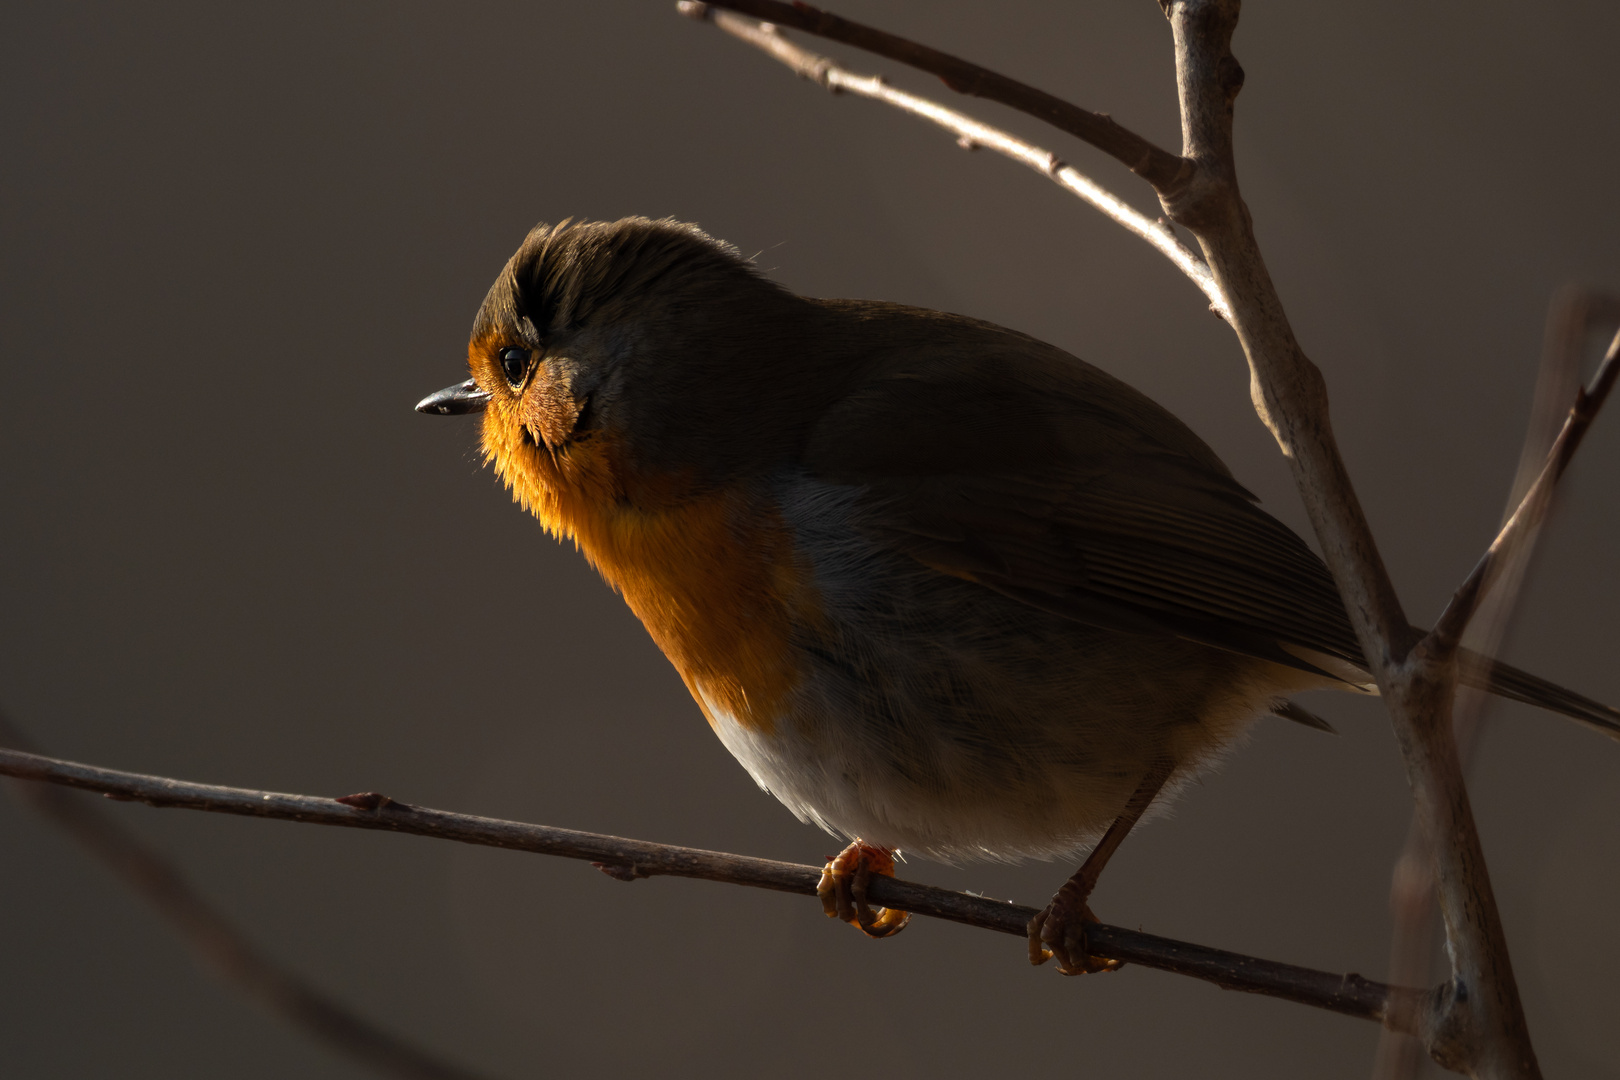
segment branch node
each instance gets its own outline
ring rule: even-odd
[[[1477,1036],[1472,1032],[1469,1011],[1466,1007],[1469,997],[1467,984],[1457,974],[1431,991],[1422,1030],[1422,1040],[1432,1059],[1444,1068],[1458,1073],[1470,1073],[1475,1055],[1471,1049],[1477,1044]]]
[[[1160,201],[1169,220],[1190,230],[1196,235],[1211,233],[1222,223],[1236,195],[1232,188],[1210,174],[1210,170],[1197,168],[1189,161],[1189,166],[1181,171],[1174,180],[1159,191]]]
[[[396,804],[394,800],[382,793],[373,791],[368,791],[335,798],[334,801],[360,810],[371,811],[378,811]]]
[[[633,863],[605,862],[591,862],[591,865],[595,868],[611,878],[619,881],[628,882],[651,876],[650,873]]]
[[[1228,63],[1223,66],[1222,79],[1227,99],[1229,105],[1233,104],[1244,85],[1246,78],[1246,73],[1239,62],[1229,54],[1226,59]]]

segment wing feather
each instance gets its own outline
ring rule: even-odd
[[[1196,435],[1150,399],[1100,371],[1022,334],[958,319],[932,341],[911,326],[895,336],[906,345],[870,368],[865,378],[822,417],[806,444],[802,463],[816,476],[862,487],[867,527],[927,566],[1078,620],[1128,632],[1170,633],[1318,673],[1324,670],[1299,656],[1300,648],[1363,667],[1361,653],[1330,574],[1304,541],[1261,509]],[[885,318],[903,320],[908,309],[862,310],[880,331]]]

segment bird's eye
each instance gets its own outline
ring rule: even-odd
[[[505,378],[515,390],[522,385],[529,369],[531,354],[529,349],[513,346],[502,349],[499,356]]]

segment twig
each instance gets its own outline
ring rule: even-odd
[[[676,6],[681,13],[696,20],[712,22],[718,29],[765,52],[801,76],[835,93],[847,92],[879,101],[929,121],[953,133],[962,148],[992,150],[1041,173],[1150,244],[1173,263],[1205,294],[1213,311],[1225,319],[1228,307],[1201,255],[1186,245],[1166,222],[1147,217],[1050,152],[929,99],[901,91],[887,84],[881,76],[864,76],[849,71],[830,58],[805,49],[785,38],[774,26],[714,10],[714,5],[694,0],[682,0]]]
[[[854,46],[938,76],[952,91],[994,100],[1035,117],[1077,137],[1114,157],[1152,185],[1162,195],[1172,194],[1189,182],[1196,171],[1193,162],[1163,149],[1100,113],[1089,111],[983,67],[898,36],[828,13],[803,2],[783,3],[776,0],[713,0],[713,5]]]
[[[1567,363],[1541,367],[1533,394],[1529,429],[1510,497],[1509,507],[1517,505],[1543,467],[1547,450],[1553,444],[1566,416],[1566,406],[1581,385],[1581,365],[1593,330],[1605,325],[1620,325],[1620,294],[1598,292],[1572,284],[1559,289],[1550,305],[1543,345],[1543,355],[1569,358]]]
[[[1549,306],[1546,332],[1527,429],[1513,485],[1501,519],[1505,525],[1541,471],[1567,412],[1565,405],[1580,390],[1581,362],[1593,326],[1620,321],[1620,298],[1570,286],[1559,292]],[[1390,903],[1392,922],[1389,977],[1395,983],[1427,982],[1431,974],[1436,910],[1436,885],[1433,846],[1421,820],[1413,816],[1404,846],[1392,872]],[[1483,600],[1462,641],[1478,655],[1497,656],[1533,557],[1538,528],[1530,531],[1515,550],[1493,591]],[[1414,1080],[1420,1073],[1426,1056],[1419,1040],[1386,1028],[1381,1034],[1372,1075],[1375,1080]],[[1452,715],[1459,756],[1466,775],[1483,731],[1488,695],[1482,691],[1460,687]]]
[[[95,791],[111,798],[172,807],[411,834],[589,861],[613,877],[627,881],[650,876],[688,877],[813,896],[822,871],[816,867],[417,807],[371,792],[337,799],[216,786],[101,768],[0,748],[0,774]],[[1430,992],[1373,982],[1355,974],[1338,975],[1260,959],[1107,925],[1091,925],[1088,942],[1099,955],[1209,981],[1223,988],[1263,994],[1374,1021],[1406,1031],[1416,1031],[1438,990]],[[890,878],[874,879],[868,892],[874,903],[1024,938],[1035,909],[988,898]]]
[[[1435,650],[1440,656],[1453,652],[1480,602],[1526,539],[1534,533],[1550,508],[1553,491],[1620,374],[1620,332],[1616,333],[1590,386],[1577,391],[1576,399],[1537,479],[1456,594],[1420,648]]]
[[[1226,306],[1202,257],[1179,239],[1167,223],[1147,217],[1050,152],[926,98],[895,89],[878,76],[863,76],[849,71],[830,58],[806,50],[783,37],[773,24],[756,22],[713,10],[714,5],[694,0],[682,0],[676,7],[688,17],[711,22],[724,32],[764,51],[804,78],[814,81],[833,92],[848,92],[885,103],[932,122],[958,136],[958,144],[969,149],[986,148],[1021,163],[1053,180],[1159,250],[1205,293],[1213,310],[1224,317]]]
[[[417,1080],[480,1080],[483,1075],[443,1061],[429,1052],[383,1030],[268,959],[241,930],[202,897],[166,858],[83,797],[47,784],[17,783],[10,785],[28,805],[63,828],[157,910],[206,963],[291,1027],[384,1075]],[[13,724],[0,715],[0,737],[14,744],[26,741]]]

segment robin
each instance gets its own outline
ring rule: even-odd
[[[1261,510],[1206,444],[1174,416],[1125,383],[1035,338],[979,320],[891,303],[803,298],[766,279],[733,248],[672,219],[537,226],[502,270],[478,312],[467,351],[471,379],[425,398],[419,412],[482,413],[482,450],[517,501],[559,539],[572,540],[636,613],[683,679],[713,730],[757,782],[802,819],[852,841],[822,877],[825,910],[876,937],[902,929],[908,915],[867,904],[870,876],[891,873],[897,849],[947,861],[1059,856],[1096,846],[1029,929],[1031,959],[1073,974],[1115,966],[1086,949],[1089,895],[1105,862],[1149,807],[1161,806],[1265,714],[1328,727],[1289,698],[1302,690],[1376,691],[1331,575],[1301,538]],[[1620,713],[1519,671],[1475,657],[1464,681],[1620,733]]]

